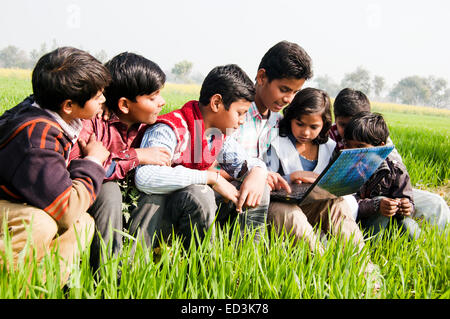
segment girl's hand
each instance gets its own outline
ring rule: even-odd
[[[146,148],[135,148],[139,162],[142,165],[151,164],[149,165],[171,166],[171,155],[169,150],[163,147],[150,147]]]
[[[395,215],[398,212],[399,208],[399,202],[397,199],[385,198],[381,198],[379,206],[379,210],[381,214],[387,217],[391,217]]]
[[[408,198],[398,198],[396,199],[399,203],[399,209],[397,213],[402,215],[405,216],[409,216],[411,215],[413,210],[413,206],[411,202],[410,202]]]
[[[101,141],[96,141],[96,136],[93,132],[87,142],[83,140],[78,140],[79,145],[82,153],[85,157],[90,156],[95,158],[103,164],[105,160],[107,160],[110,154],[110,153],[104,146]]]
[[[319,175],[319,174],[309,171],[296,171],[290,174],[291,182],[294,183],[303,183],[301,182],[310,183],[314,183],[317,178]]]
[[[239,193],[235,186],[233,185],[224,178],[217,171],[207,170],[207,184],[211,185],[214,191],[220,194],[225,200],[227,202],[231,200],[236,206],[238,199]]]
[[[279,190],[283,188],[284,189],[289,193],[291,193],[291,189],[288,182],[278,173],[272,172],[269,171],[268,174],[267,178],[267,182],[271,190]]]

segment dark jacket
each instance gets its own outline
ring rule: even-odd
[[[358,218],[363,218],[378,214],[379,202],[383,197],[394,198],[408,198],[414,207],[412,188],[409,175],[405,166],[395,155],[391,153],[370,178],[360,189],[355,196],[359,205]]]
[[[44,210],[51,215],[62,229],[66,229],[91,205],[99,191],[104,177],[105,171],[101,166],[89,160],[80,159],[72,161],[70,167],[67,167],[67,162],[72,143],[57,122],[43,109],[33,106],[34,101],[32,95],[18,105],[4,113],[0,118],[0,199],[26,203]]]

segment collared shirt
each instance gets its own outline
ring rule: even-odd
[[[80,135],[83,126],[82,121],[81,119],[75,119],[73,120],[69,123],[65,122],[60,115],[56,112],[52,111],[48,109],[43,109],[44,111],[51,115],[59,125],[60,125],[64,132],[74,145],[76,143]],[[35,101],[32,105],[33,107],[37,107],[42,109],[36,102]]]
[[[245,150],[250,157],[262,159],[269,148],[271,143],[278,135],[278,128],[279,122],[283,116],[279,113],[270,111],[269,117],[267,119],[263,119],[263,117],[260,113],[254,101],[252,103],[245,117],[245,121],[232,136]]]
[[[144,128],[145,124],[136,124],[129,127],[124,123],[113,113],[109,120],[98,119],[96,116],[94,119],[83,121],[83,128],[80,134],[80,139],[87,141],[92,133],[96,133],[96,138],[108,149],[110,155],[103,165],[106,172],[105,181],[116,180],[120,180],[125,178],[127,173],[138,166],[139,162],[135,148],[138,141],[134,142],[140,128]],[[81,152],[77,142],[72,149],[70,156],[70,160],[81,157]]]
[[[138,189],[145,193],[162,194],[166,194],[188,186],[194,184],[207,184],[207,171],[192,169],[180,165],[173,167],[153,165],[139,165],[136,171],[135,182]],[[227,136],[217,157],[220,166],[230,175],[238,179],[243,179],[252,168],[257,166],[266,169],[265,165],[261,160],[253,158],[249,158],[240,145],[231,137]],[[141,147],[153,147],[157,146],[167,148],[170,152],[172,157],[177,144],[177,139],[174,131],[167,125],[163,123],[158,123],[147,129],[142,140]],[[206,138],[210,149],[212,146],[212,136]]]
[[[338,151],[344,148],[345,144],[343,139],[339,134],[336,123],[334,123],[331,127],[329,131],[329,137],[336,142],[336,151]]]

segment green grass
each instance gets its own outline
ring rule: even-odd
[[[138,243],[135,256],[131,257],[132,236],[128,236],[122,253],[116,258],[107,257],[100,271],[100,279],[96,281],[89,266],[89,250],[83,253],[80,264],[75,268],[71,276],[68,290],[63,290],[59,281],[57,255],[46,256],[38,265],[35,260],[23,263],[16,271],[7,272],[5,263],[0,263],[0,298],[155,298],[200,298],[204,299],[227,298],[306,298],[356,298],[414,298],[421,299],[450,298],[449,264],[450,248],[449,228],[441,232],[424,222],[420,239],[412,242],[404,235],[396,231],[387,232],[376,238],[369,239],[365,248],[361,254],[356,254],[353,247],[333,238],[329,238],[324,256],[313,255],[305,243],[300,243],[294,246],[290,240],[267,233],[263,241],[256,246],[250,238],[240,239],[238,227],[232,229],[233,236],[228,236],[229,229],[217,231],[213,241],[206,240],[198,247],[186,252],[177,237],[172,241],[171,246],[163,243],[159,253],[155,253]],[[443,112],[439,117],[432,112],[417,114],[405,113],[405,105],[400,112],[393,112],[394,108],[379,110],[385,115],[391,131],[391,136],[404,160],[414,184],[437,186],[448,185],[450,149],[449,138],[450,118]],[[32,92],[28,74],[4,74],[0,73],[0,114],[18,103]],[[182,106],[188,99],[198,99],[199,87],[167,84],[162,93],[167,102],[163,113]],[[376,294],[361,272],[367,255],[379,266],[382,286]],[[11,260],[8,250],[0,254],[0,260]],[[122,272],[121,282],[117,282],[118,269]],[[43,273],[47,274],[47,281],[42,280]]]
[[[391,138],[402,157],[410,175],[413,185],[418,184],[424,184],[428,186],[437,186],[449,184],[450,174],[450,117],[412,114],[390,113],[385,112],[384,114],[390,130]]]
[[[100,271],[100,279],[95,281],[88,264],[89,250],[83,253],[80,265],[73,270],[69,283],[70,289],[64,291],[58,277],[56,255],[46,256],[39,265],[25,263],[15,272],[8,274],[5,268],[0,266],[0,298],[58,298],[78,299],[82,298],[157,299],[175,298],[180,299],[243,299],[250,298],[313,299],[412,298],[421,299],[450,298],[449,266],[450,244],[448,229],[443,234],[425,223],[420,240],[409,241],[407,237],[397,231],[386,233],[370,241],[360,254],[356,254],[355,246],[349,245],[344,246],[341,241],[331,238],[327,241],[325,255],[313,255],[305,243],[294,244],[281,236],[266,233],[262,242],[255,244],[248,236],[239,241],[239,228],[233,228],[231,240],[228,235],[229,226],[224,230],[217,231],[212,244],[209,239],[211,234],[197,247],[191,241],[191,249],[186,253],[177,236],[170,246],[163,244],[159,253],[155,254],[138,243],[134,257],[130,255],[132,239],[126,243],[122,254],[116,258],[107,257]],[[374,263],[379,265],[381,289],[376,293],[371,282],[364,279],[363,270],[368,253]],[[120,268],[122,274],[120,283],[117,282],[117,272]],[[48,274],[46,282],[42,280],[42,273]]]

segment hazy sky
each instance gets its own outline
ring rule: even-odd
[[[156,62],[165,70],[170,70],[174,64],[184,59],[194,62],[194,72],[201,72],[204,76],[215,66],[230,63],[238,63],[253,79],[262,55],[273,45],[282,40],[297,42],[312,56],[315,75],[328,75],[337,81],[341,80],[344,74],[355,70],[357,66],[363,66],[374,75],[382,75],[390,85],[406,76],[412,75],[444,77],[450,85],[450,46],[449,42],[450,20],[450,1],[444,0],[410,1],[378,0],[301,1],[297,0],[164,0],[157,1],[117,0],[98,1],[93,0],[1,0],[0,5],[0,49],[8,45],[14,45],[29,52],[45,42],[50,46],[54,38],[59,45],[68,45],[82,48],[94,53],[104,49],[110,58],[120,52],[127,51],[139,53]]]

